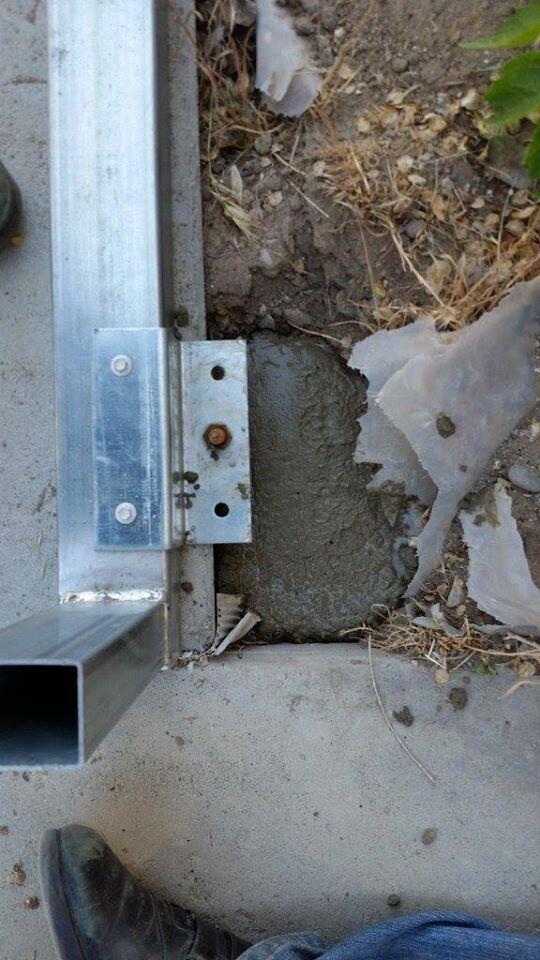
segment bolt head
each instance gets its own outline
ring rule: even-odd
[[[137,515],[136,507],[132,503],[124,502],[117,505],[115,509],[115,516],[117,521],[123,525],[127,525],[133,523]]]
[[[131,360],[128,356],[120,354],[112,358],[110,366],[113,373],[117,376],[123,377],[128,375],[132,372],[133,365]]]
[[[222,448],[228,445],[231,439],[231,435],[227,426],[223,424],[211,424],[205,429],[204,438],[209,448]]]

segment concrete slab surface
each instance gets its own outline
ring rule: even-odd
[[[39,894],[35,860],[41,830],[75,820],[102,830],[127,863],[156,889],[250,938],[311,927],[333,939],[359,926],[389,916],[388,894],[399,894],[403,912],[446,907],[482,914],[515,929],[533,930],[538,923],[537,889],[539,848],[535,701],[526,690],[500,701],[513,676],[506,668],[496,678],[470,677],[468,706],[456,712],[448,700],[449,688],[438,688],[427,669],[395,656],[375,657],[376,680],[388,710],[409,706],[416,720],[410,728],[399,727],[411,748],[438,779],[432,786],[393,740],[374,699],[366,650],[354,644],[257,647],[213,661],[207,668],[162,674],[153,682],[84,770],[78,772],[0,776],[1,820],[10,830],[0,838],[0,960],[54,960],[42,910],[25,910],[24,897]],[[28,877],[24,887],[9,886],[13,864],[21,863]],[[429,847],[422,844],[422,832],[434,828],[437,838]]]

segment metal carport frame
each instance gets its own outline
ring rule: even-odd
[[[195,545],[250,540],[249,453],[245,343],[182,343],[175,337],[169,197],[168,140],[165,123],[165,0],[49,0],[52,253],[58,435],[59,608],[0,631],[0,767],[80,766],[163,663],[174,661],[185,624],[177,589],[186,564],[203,571],[211,584],[212,556]],[[208,426],[218,417],[228,428],[226,445],[218,451],[208,441]],[[187,336],[202,338],[200,312]],[[207,596],[207,628],[212,623],[214,596]],[[199,247],[190,254],[201,277]],[[189,43],[187,31],[177,42]]]

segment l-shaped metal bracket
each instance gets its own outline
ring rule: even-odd
[[[186,542],[194,545],[251,541],[251,508],[246,344],[241,341],[228,341],[179,343],[170,330],[155,327],[98,329],[95,333],[93,374],[94,390],[93,448],[95,497],[96,548],[119,550],[168,550]]]

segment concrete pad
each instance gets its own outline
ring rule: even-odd
[[[537,866],[540,849],[535,739],[536,705],[530,690],[499,701],[514,676],[505,668],[497,678],[471,677],[468,706],[457,712],[448,701],[448,688],[438,689],[427,669],[395,656],[377,655],[374,659],[380,693],[389,711],[408,705],[416,720],[400,733],[438,780],[432,785],[392,739],[374,699],[366,650],[355,644],[256,647],[212,661],[207,668],[160,674],[82,772],[0,776],[1,820],[10,833],[0,837],[0,958],[54,959],[41,910],[24,909],[23,898],[38,894],[36,850],[42,829],[77,820],[102,830],[131,867],[157,889],[250,938],[313,927],[333,940],[359,926],[394,914],[385,902],[391,892],[401,895],[403,913],[429,908],[454,908],[484,915],[515,929],[533,931],[537,917]],[[9,878],[14,863],[21,862],[28,878],[24,887],[10,887]],[[420,838],[427,827],[437,830],[437,839],[426,847]]]
[[[401,533],[401,501],[389,495],[365,490],[374,469],[352,461],[358,434],[357,419],[365,408],[365,387],[361,377],[347,368],[336,352],[312,338],[294,339],[271,336],[255,338],[250,344],[250,410],[254,511],[253,545],[230,545],[220,550],[216,578],[221,591],[246,595],[248,606],[261,616],[260,634],[266,637],[317,638],[332,635],[372,618],[374,605],[393,607],[405,587],[392,562],[393,543]]]

